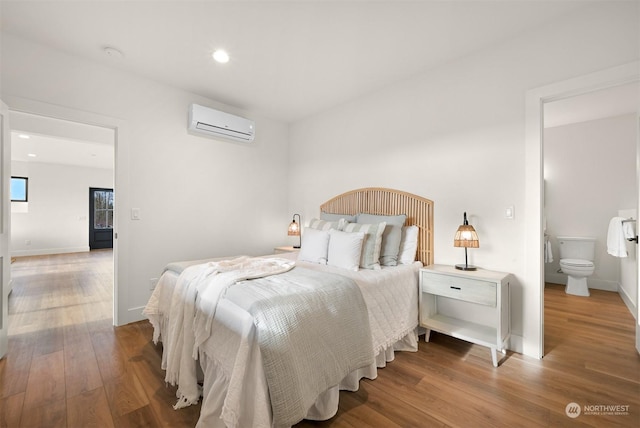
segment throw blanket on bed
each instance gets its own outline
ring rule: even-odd
[[[172,296],[167,337],[163,337],[164,352],[166,356],[166,372],[165,381],[173,385],[178,385],[178,403],[173,407],[178,409],[198,402],[200,395],[196,374],[196,363],[199,347],[208,337],[218,302],[224,295],[227,289],[238,281],[278,274],[292,269],[295,263],[290,260],[275,258],[252,258],[244,256],[237,258],[192,266],[187,268],[181,273]],[[153,308],[145,309],[144,313],[153,312]]]
[[[285,275],[258,281],[252,287],[262,298],[256,300],[248,310],[254,318],[273,412],[274,426],[290,426],[302,420],[316,400],[319,394],[336,385],[352,371],[370,365],[374,362],[374,356],[367,308],[359,288],[354,281],[341,275],[326,273],[320,274],[304,268],[297,268]],[[268,288],[277,289],[277,296],[264,291]],[[272,283],[263,287],[264,283]]]

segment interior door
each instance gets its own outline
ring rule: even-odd
[[[91,250],[98,249],[113,248],[114,194],[113,189],[99,188],[90,188],[89,197],[89,245]]]
[[[0,358],[4,357],[8,350],[8,298],[10,290],[10,254],[9,249],[10,237],[10,178],[11,158],[10,151],[11,147],[8,118],[8,107],[0,101],[0,161],[1,165],[0,180],[0,290]]]

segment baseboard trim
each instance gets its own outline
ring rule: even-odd
[[[119,325],[123,325],[144,320],[147,319],[142,312],[146,306],[140,306],[136,307],[127,308],[126,319],[119,319]]]
[[[508,348],[511,351],[521,354],[526,355],[524,354],[523,337],[519,335],[517,335],[511,334],[509,341]]]
[[[637,310],[636,306],[630,297],[625,290],[621,287],[619,287],[618,291],[623,301],[635,319],[637,320]]]
[[[84,246],[80,247],[54,248],[47,249],[25,250],[19,250],[11,251],[11,257],[34,256],[45,255],[64,254],[68,253],[89,252],[90,250],[89,246]]]
[[[603,280],[595,278],[587,278],[588,288],[601,290],[608,291],[618,292],[618,283],[613,281]],[[567,274],[556,273],[550,274],[546,273],[544,278],[546,282],[565,285],[567,284]]]

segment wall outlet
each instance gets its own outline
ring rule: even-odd
[[[157,284],[158,280],[158,278],[152,278],[149,280],[150,284],[150,290],[154,290]]]

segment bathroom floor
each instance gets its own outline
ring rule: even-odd
[[[545,351],[544,361],[562,360],[564,364],[575,364],[595,373],[604,373],[634,382],[638,381],[639,360],[634,341],[635,335],[635,319],[618,293],[604,290],[590,289],[590,297],[585,297],[565,294],[565,285],[548,283],[545,286],[545,311],[544,315]]]

